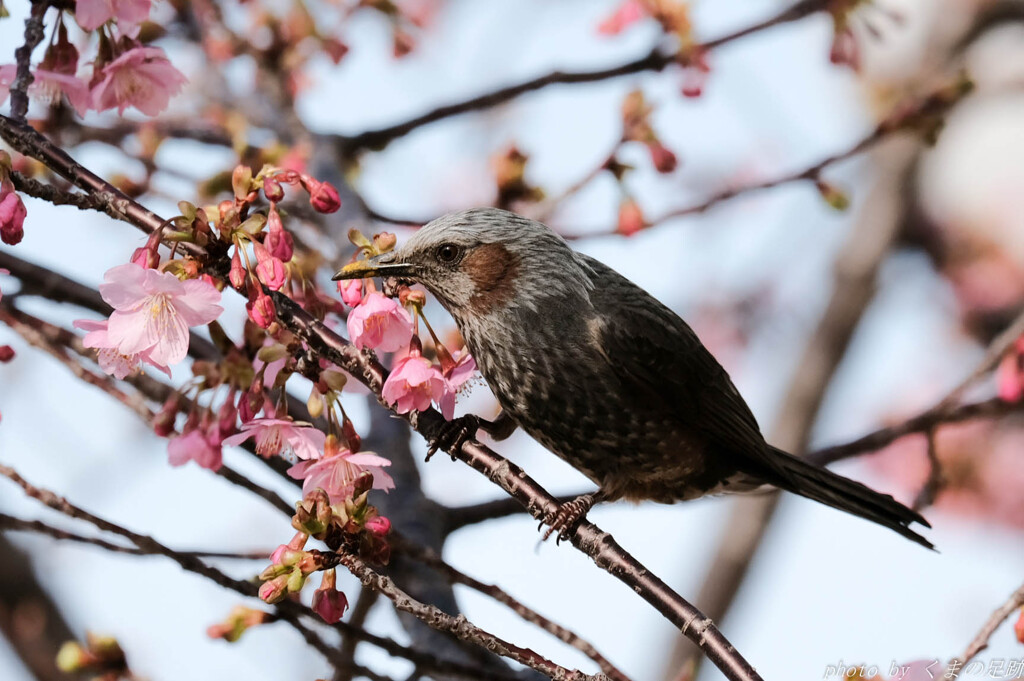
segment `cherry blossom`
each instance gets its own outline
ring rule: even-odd
[[[77,0],[75,7],[75,18],[80,26],[87,31],[95,30],[108,21],[112,19],[117,21],[119,29],[124,33],[135,35],[132,29],[148,19],[152,0]]]
[[[104,283],[99,288],[103,299],[114,308],[107,330],[108,340],[122,355],[144,354],[146,361],[159,365],[171,365],[180,362],[187,354],[189,342],[189,327],[207,324],[215,320],[224,310],[219,304],[221,293],[205,280],[180,280],[172,274],[144,268],[133,262],[107,270]]]
[[[187,80],[167,59],[163,50],[155,47],[138,46],[128,50],[102,68],[99,81],[92,87],[93,106],[99,111],[117,108],[119,114],[123,114],[126,109],[133,106],[146,115],[155,116],[168,106],[170,98],[180,91]]]
[[[416,352],[398,361],[386,380],[382,390],[382,396],[388,404],[394,406],[397,413],[402,414],[412,411],[422,411],[428,408],[432,401],[437,402],[445,418],[450,420],[454,414],[455,391],[439,369]]]
[[[276,418],[257,418],[243,424],[239,433],[225,439],[224,445],[238,445],[251,438],[255,438],[255,445],[257,453],[265,457],[277,455],[283,452],[290,452],[301,459],[315,459],[321,456],[324,447],[325,437],[321,431],[307,424]]]
[[[222,449],[215,428],[206,434],[200,428],[195,428],[180,436],[173,438],[168,445],[169,463],[173,466],[180,466],[190,461],[194,461],[201,467],[216,471],[222,466]]]
[[[355,480],[365,471],[369,471],[373,476],[373,488],[386,491],[394,488],[393,479],[382,469],[392,463],[388,460],[371,452],[352,453],[347,447],[328,452],[320,459],[304,461],[292,466],[288,471],[288,475],[294,479],[303,480],[303,494],[306,495],[319,488],[324,490],[329,495],[331,503],[338,503],[352,495]]]
[[[399,303],[375,291],[368,294],[362,302],[349,313],[347,321],[349,337],[358,349],[371,348],[386,352],[392,352],[408,345],[413,333],[412,317]]]
[[[108,331],[109,320],[96,321],[98,320],[79,319],[72,322],[75,327],[87,332],[82,341],[85,347],[98,350],[97,357],[98,364],[103,371],[114,376],[119,379],[123,379],[138,370],[141,364],[145,363],[155,367],[170,377],[172,373],[167,366],[154,361],[148,351],[139,353],[121,354],[117,348],[117,343],[111,340]]]
[[[91,108],[92,102],[88,84],[74,75],[40,68],[34,71],[34,81],[29,91],[35,98],[48,104],[54,104],[59,102],[62,95],[67,97],[68,101],[78,114],[82,117]]]

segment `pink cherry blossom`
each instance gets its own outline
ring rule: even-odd
[[[243,424],[239,433],[225,439],[224,445],[237,445],[251,438],[255,438],[256,453],[268,457],[291,451],[300,459],[315,459],[322,455],[325,439],[323,432],[309,425],[278,418],[258,418]]]
[[[38,68],[33,73],[35,79],[29,91],[35,98],[48,104],[55,104],[59,102],[62,95],[66,96],[69,102],[78,114],[82,117],[91,108],[92,100],[87,83],[74,75]]]
[[[146,115],[155,116],[166,108],[171,97],[180,91],[187,80],[167,59],[161,48],[139,46],[126,51],[113,61],[103,67],[100,80],[92,88],[93,106],[99,111],[117,108],[119,114],[123,114],[126,109],[133,106]]]
[[[354,279],[350,280],[342,280],[337,282],[338,291],[341,296],[344,303],[350,307],[356,307],[362,302],[363,294],[363,280],[359,279]]]
[[[456,351],[453,357],[455,363],[450,368],[444,369],[442,373],[453,389],[457,391],[469,380],[473,377],[477,370],[477,366],[475,361],[469,353],[464,351]]]
[[[612,15],[607,18],[598,25],[598,33],[604,35],[616,35],[632,24],[641,19],[646,15],[646,11],[641,0],[625,0],[615,11]]]
[[[122,379],[137,371],[142,363],[150,364],[171,377],[171,370],[166,366],[153,361],[149,351],[139,353],[123,354],[118,351],[116,343],[110,339],[108,331],[109,320],[96,320],[80,319],[73,322],[74,326],[87,332],[83,339],[83,345],[88,348],[98,349],[97,360],[100,367],[103,371],[116,377]]]
[[[303,480],[303,495],[308,494],[318,488],[322,489],[329,495],[331,503],[338,503],[351,496],[354,488],[354,481],[365,471],[369,471],[373,476],[373,488],[386,491],[394,488],[393,479],[382,469],[392,462],[371,452],[352,453],[348,448],[328,453],[318,460],[303,461],[291,467],[288,471],[290,478]]]
[[[189,327],[206,324],[215,320],[224,310],[219,304],[221,293],[205,280],[180,280],[172,274],[144,268],[133,262],[107,270],[104,283],[99,287],[102,298],[116,310],[111,314],[107,331],[109,340],[121,355],[143,354],[152,364],[169,365],[180,362],[187,354],[189,342]]]
[[[180,436],[173,438],[168,445],[169,463],[173,466],[180,466],[190,461],[194,461],[201,467],[216,471],[222,466],[222,451],[221,444],[217,440],[215,428],[209,435],[196,428]]]
[[[386,380],[381,393],[387,404],[393,405],[398,413],[407,413],[411,411],[422,411],[428,408],[433,400],[437,402],[445,418],[449,420],[453,417],[455,398],[455,391],[439,369],[419,354],[411,354],[398,362]]]
[[[119,29],[124,33],[134,34],[131,29],[147,20],[150,10],[151,0],[77,0],[75,10],[75,17],[79,25],[87,31],[95,30],[111,19],[117,20]]]
[[[393,352],[407,345],[412,337],[413,329],[411,316],[399,303],[376,291],[368,294],[363,301],[350,312],[347,321],[349,336],[358,349],[362,349],[367,347],[386,352]]]

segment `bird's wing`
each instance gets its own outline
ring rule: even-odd
[[[755,418],[726,372],[700,341],[692,329],[677,315],[645,291],[600,262],[584,256],[600,283],[591,292],[590,297],[600,320],[595,326],[595,341],[601,345],[601,352],[626,389],[654,397],[697,434],[703,434],[715,447],[762,461],[767,457],[766,445]]]

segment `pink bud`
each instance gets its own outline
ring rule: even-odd
[[[276,317],[276,310],[272,299],[263,292],[259,291],[253,300],[246,305],[247,311],[251,320],[260,327],[266,329],[273,323]]]
[[[20,196],[12,190],[5,192],[0,188],[0,227],[0,240],[9,245],[16,245],[21,241],[24,235],[23,225],[27,212]]]
[[[15,352],[13,348],[9,345],[0,346],[0,363],[6,363],[11,361],[15,356]]]
[[[263,182],[263,191],[268,201],[275,202],[282,201],[285,195],[283,188],[278,180],[272,177],[266,177]]]
[[[167,437],[173,433],[175,421],[178,411],[178,395],[175,393],[166,401],[161,409],[155,416],[153,422],[153,429],[156,434],[162,437]]]
[[[363,281],[359,279],[343,280],[337,282],[337,287],[344,303],[353,308],[362,302],[363,294]]]
[[[268,230],[264,243],[271,254],[283,262],[288,262],[292,259],[294,248],[292,235],[284,230],[280,216],[275,206],[272,206],[268,214],[268,220],[267,224]]]
[[[246,278],[246,271],[242,263],[240,255],[240,248],[236,246],[234,255],[232,257],[229,273],[229,280],[234,288],[240,288],[244,285]]]
[[[302,181],[310,195],[310,203],[316,211],[327,214],[335,212],[340,209],[340,197],[336,189],[329,182],[321,182],[307,175],[303,175]]]
[[[1024,608],[1021,608],[1019,617],[1014,626],[1014,631],[1017,639],[1020,643],[1024,644]]]
[[[665,174],[673,172],[677,166],[677,159],[674,153],[659,142],[655,141],[648,144],[648,147],[653,165],[658,172]]]
[[[282,262],[278,259],[272,256],[264,245],[257,241],[253,241],[253,248],[257,260],[256,273],[260,280],[268,287],[272,290],[280,290],[285,281],[286,273]]]
[[[619,210],[617,232],[626,236],[631,236],[645,227],[645,220],[642,212],[639,206],[635,200],[631,198],[626,198],[621,202]]]
[[[268,603],[276,603],[282,601],[286,594],[288,589],[288,575],[282,575],[264,583],[259,588],[258,592],[259,598]]]
[[[382,516],[378,516],[366,521],[364,526],[366,530],[378,536],[383,537],[389,533],[391,529],[391,524],[388,518]]]

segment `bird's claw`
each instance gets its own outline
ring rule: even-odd
[[[546,541],[551,535],[557,532],[556,545],[562,541],[568,540],[578,524],[583,520],[595,502],[594,495],[586,494],[560,505],[557,510],[546,515],[538,526],[539,531],[545,524],[549,526],[542,537],[542,541]]]
[[[430,442],[425,461],[429,461],[438,450],[444,450],[451,453],[452,462],[456,460],[455,452],[459,450],[465,442],[475,436],[480,426],[480,421],[478,417],[472,414],[468,414],[443,423],[437,435]]]

